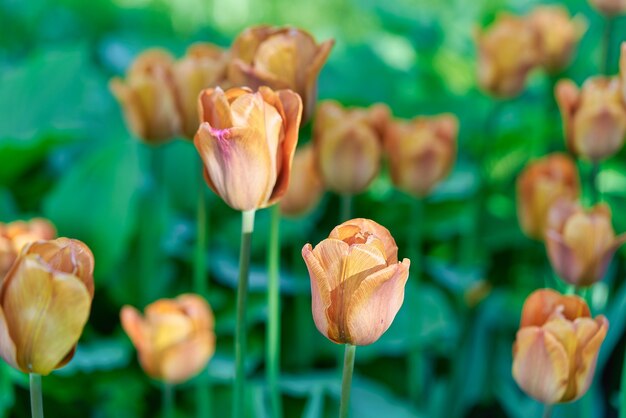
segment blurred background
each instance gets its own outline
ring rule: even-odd
[[[72,363],[43,380],[45,411],[49,417],[157,417],[161,389],[138,368],[135,351],[119,325],[119,310],[125,303],[140,307],[160,297],[172,297],[191,290],[198,163],[192,144],[181,139],[161,147],[162,168],[158,186],[150,174],[148,148],[130,135],[108,86],[109,78],[123,74],[135,56],[147,47],[162,46],[180,57],[192,42],[206,41],[227,47],[241,30],[255,24],[295,25],[311,32],[319,42],[333,37],[337,41],[319,78],[319,99],[335,99],[348,106],[387,102],[395,116],[406,118],[452,111],[460,119],[459,156],[452,175],[427,199],[423,227],[425,237],[423,274],[419,289],[409,280],[405,299],[422,307],[418,318],[403,308],[381,341],[358,350],[353,394],[354,417],[526,417],[539,415],[542,407],[521,392],[511,377],[511,350],[524,298],[536,287],[563,287],[552,277],[543,246],[523,236],[516,219],[515,178],[532,154],[532,143],[548,140],[547,150],[565,150],[560,117],[552,92],[553,80],[542,71],[532,73],[523,95],[511,100],[494,100],[477,89],[473,29],[488,25],[501,10],[523,15],[542,2],[527,0],[264,0],[0,0],[0,222],[43,216],[55,223],[60,235],[81,239],[92,248],[96,258],[96,291],[91,318]],[[286,417],[333,417],[337,407],[340,381],[336,363],[343,351],[318,333],[311,318],[309,278],[299,251],[306,242],[319,243],[337,223],[338,196],[327,193],[317,209],[302,219],[282,221],[282,288],[283,296],[282,379]],[[211,380],[216,418],[229,409],[240,215],[206,189],[209,206],[209,300],[216,315],[217,353],[199,379]],[[606,278],[587,295],[594,312],[606,314],[612,326],[601,350],[595,384],[585,397],[571,405],[555,408],[556,417],[616,417],[626,321],[626,252],[620,250]],[[254,237],[249,318],[249,340],[251,416],[265,417],[264,392],[265,251],[270,217],[265,210],[258,213]],[[385,169],[366,192],[355,197],[354,216],[371,218],[388,227],[398,242],[401,258],[407,241],[410,198],[393,189]],[[562,1],[572,14],[584,15],[589,25],[572,63],[562,75],[578,83],[600,71],[603,18],[583,0]],[[626,150],[603,164],[599,182],[603,197],[613,208],[615,231],[626,231]],[[29,417],[27,376],[0,363],[0,417]],[[144,223],[159,225],[161,255],[149,289],[138,289]],[[422,377],[426,402],[417,409],[407,400],[406,353],[418,345],[427,359]],[[179,417],[193,415],[192,382],[179,388],[176,399]],[[626,39],[626,17],[615,21],[611,68],[616,73],[619,42]],[[163,191],[162,200],[152,206],[139,198],[145,190],[156,187]],[[310,129],[304,128],[300,142],[308,142]],[[484,204],[480,211],[473,202],[479,194]],[[592,168],[581,162],[582,174]]]

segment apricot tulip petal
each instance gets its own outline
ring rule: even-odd
[[[177,345],[165,350],[162,355],[160,373],[164,380],[172,384],[182,383],[201,372],[206,365],[209,359],[213,356],[215,348],[214,336],[209,333],[203,333],[184,341]]]
[[[531,294],[526,300],[523,307],[520,328],[532,326],[540,326],[547,322],[551,315],[559,308],[562,315],[569,320],[573,320],[580,317],[590,317],[590,311],[587,305],[582,298],[574,295],[563,295],[551,289],[539,289]]]
[[[216,130],[224,130],[234,127],[233,123],[229,103],[222,89],[218,87],[214,89],[209,89],[202,91],[198,99],[199,111],[201,114],[201,120],[206,122]]]
[[[320,333],[328,337],[330,324],[325,310],[330,306],[330,288],[328,284],[328,278],[319,261],[312,252],[312,248],[310,244],[306,244],[302,250],[302,254],[308,269],[311,283],[312,303],[312,314],[316,327]]]
[[[15,369],[19,369],[19,365],[17,363],[16,352],[16,348],[14,343],[11,337],[5,315],[1,306],[0,309],[0,356],[4,361]]]
[[[608,329],[608,320],[601,315],[594,320],[595,324],[589,324],[588,319],[584,320],[583,325],[577,323],[577,333],[582,346],[581,354],[576,373],[575,378],[577,393],[571,400],[579,399],[587,391],[591,384],[595,371],[598,354],[602,343],[606,336]]]
[[[577,283],[585,270],[585,266],[578,259],[572,250],[563,239],[560,234],[553,230],[547,230],[545,239],[546,247],[549,259],[554,269],[562,279],[569,283]]]

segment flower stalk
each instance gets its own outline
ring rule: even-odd
[[[349,344],[345,344],[344,361],[343,372],[339,418],[348,418],[349,414],[351,387],[353,375],[356,346]]]
[[[280,337],[281,333],[280,314],[280,224],[281,217],[279,205],[274,204],[270,209],[271,217],[268,258],[268,292],[267,296],[268,310],[268,322],[266,356],[266,365],[267,381],[270,393],[270,400],[272,413],[272,417],[277,418],[282,418],[282,407],[280,390],[279,385],[280,361]]]
[[[172,384],[164,383],[162,390],[162,408],[163,418],[174,418],[175,414],[174,393],[174,389]]]
[[[43,409],[42,390],[41,375],[34,373],[29,373],[30,381],[30,392],[31,412],[32,418],[43,418],[44,416]]]

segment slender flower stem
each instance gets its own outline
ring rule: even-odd
[[[352,218],[352,212],[353,196],[348,194],[341,194],[340,215],[340,224]]]
[[[553,406],[552,404],[546,404],[545,403],[544,408],[542,415],[542,418],[550,418],[552,414]]]
[[[418,288],[421,280],[422,260],[422,224],[424,221],[424,201],[420,198],[411,199],[411,209],[409,225],[408,248],[409,255],[411,262],[410,277],[415,286]],[[422,349],[417,342],[411,349],[408,356],[408,388],[409,396],[415,405],[420,405],[422,394],[423,356]],[[420,307],[417,303],[415,306],[410,306],[411,314],[418,318],[420,314]]]
[[[242,211],[242,228],[240,252],[239,265],[239,273],[237,295],[237,316],[235,340],[235,361],[236,365],[233,402],[233,418],[243,418],[245,415],[245,364],[246,342],[246,307],[249,275],[250,253],[251,240],[254,227],[255,210]]]
[[[599,162],[593,162],[592,169],[591,167],[589,178],[589,186],[590,190],[591,204],[593,205],[599,202],[600,194],[598,189],[597,180],[598,175],[600,170]]]
[[[172,385],[165,383],[162,389],[162,413],[163,418],[172,418],[175,416],[174,411],[175,411],[174,398],[174,389]]]
[[[41,375],[32,373],[29,375],[30,379],[30,390],[31,412],[32,418],[43,418],[44,416],[43,409],[42,390]]]
[[[268,256],[268,295],[267,293],[268,313],[267,344],[266,351],[266,366],[267,380],[270,393],[270,399],[273,418],[281,418],[283,414],[279,384],[280,358],[280,337],[281,333],[280,324],[280,280],[279,276],[280,264],[280,222],[281,218],[279,205],[275,205],[270,208],[271,214],[271,219]]]
[[[620,394],[620,399],[619,418],[626,418],[626,352],[625,354],[622,367],[621,381]]]
[[[342,386],[339,418],[346,418],[349,416],[350,404],[350,396],[354,365],[356,346],[348,344],[345,345]]]

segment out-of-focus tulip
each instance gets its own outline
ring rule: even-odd
[[[618,78],[614,77],[609,78],[600,76],[587,79],[580,90],[571,80],[560,80],[556,87],[556,98],[562,115],[567,145],[571,152],[596,162],[616,154],[622,146],[626,135],[626,99],[622,96],[621,84]]]
[[[550,207],[557,201],[561,199],[568,200],[576,200],[580,194],[580,186],[578,172],[575,164],[567,155],[555,153],[529,163],[519,176],[517,182],[517,213],[521,228],[526,235],[537,240],[544,239]]]
[[[178,96],[182,113],[183,124],[182,129],[186,138],[193,139],[200,123],[198,113],[198,96],[203,89],[220,86],[224,88],[226,84],[226,72],[229,53],[213,44],[205,43],[197,43],[188,48],[185,56],[174,65],[174,72]]]
[[[117,78],[112,79],[110,83],[110,89],[122,106],[129,129],[139,138],[150,143],[158,143],[172,138],[180,133],[183,123],[176,97],[174,69],[174,59],[169,53],[160,49],[149,49],[138,56],[129,69],[124,80]]]
[[[22,249],[28,243],[40,240],[52,240],[56,235],[56,228],[48,221],[41,218],[35,218],[28,221],[17,221],[6,224],[0,222],[0,280],[6,274]]]
[[[214,320],[212,311],[206,301],[197,295],[186,294],[173,299],[161,299],[147,306],[144,318],[134,307],[126,306],[121,310],[121,324],[138,352],[139,361],[146,374],[155,379],[174,384],[185,382],[202,371],[215,352]]]
[[[500,14],[492,26],[484,30],[478,30],[475,34],[478,52],[478,82],[481,88],[495,96],[509,97],[517,95],[523,90],[528,74],[540,61],[540,40],[538,34],[525,18],[506,14]]]
[[[458,120],[454,115],[447,114],[430,117],[417,117],[411,121],[395,120],[389,124],[385,134],[385,147],[389,156],[391,176],[394,184],[400,189],[412,195],[420,197],[426,196],[440,181],[448,175],[454,163],[457,148]]]
[[[601,13],[607,16],[614,16],[626,13],[626,0],[589,0],[590,4]]]
[[[569,64],[571,60],[578,42],[586,30],[587,26],[586,22],[583,17],[578,16],[571,19],[566,8],[559,6],[540,6],[535,8],[528,18],[529,23],[539,35],[540,47],[540,64],[544,66],[549,72],[557,72],[561,70]]]
[[[551,264],[556,273],[569,284],[577,286],[589,286],[602,279],[615,252],[626,240],[626,233],[616,237],[615,233],[611,224],[611,210],[606,204],[598,204],[587,212],[574,202],[559,201],[551,208],[546,235],[546,246]]]
[[[517,383],[528,395],[545,404],[552,404],[573,401],[585,394],[593,380],[598,353],[608,329],[608,320],[602,315],[592,319],[586,302],[577,296],[565,296],[547,288],[533,292],[526,300],[523,308],[521,322],[513,348],[513,359],[512,374]]]
[[[280,208],[283,215],[296,217],[304,214],[314,208],[319,201],[324,189],[316,165],[314,151],[312,144],[308,143],[297,150],[294,157],[290,183],[285,194],[280,201]]]
[[[387,229],[375,222],[367,219],[353,219],[334,228],[328,237],[313,248],[309,243],[301,251],[311,277],[313,319],[318,330],[333,342],[341,344],[366,345],[373,343],[388,329],[401,306],[404,298],[404,288],[408,278],[410,262],[406,257],[400,264],[397,257],[398,249],[393,238]]]
[[[317,99],[317,80],[322,67],[325,63],[335,40],[329,40],[317,45],[314,38],[305,31],[290,27],[283,27],[257,26],[245,30],[236,39],[231,47],[232,57],[228,72],[229,80],[234,85],[247,86],[255,90],[262,86],[268,86],[274,89],[292,89],[302,97],[304,107],[303,119],[305,123],[310,117]]]
[[[246,88],[232,88],[224,92],[220,88],[204,90],[199,99],[201,116],[203,121],[195,137],[194,143],[205,165],[205,179],[209,187],[234,209],[244,211],[267,207],[278,201],[286,192],[289,182],[293,157],[296,147],[303,103],[297,94],[289,90],[274,91],[267,87],[262,87],[255,93]]]
[[[48,241],[36,241],[25,246],[0,286],[0,355],[11,366],[26,373],[45,375],[69,362],[73,356],[77,342],[88,319],[94,292],[93,274],[94,266],[94,258],[88,247],[80,241],[64,238]]]
[[[339,103],[332,101],[325,101],[318,107],[313,129],[315,152],[318,159],[317,163],[325,186],[338,193],[345,194],[356,194],[365,190],[378,173],[381,159],[383,137],[390,118],[390,112],[387,106],[382,104],[377,104],[367,108],[359,108],[345,109]]]

